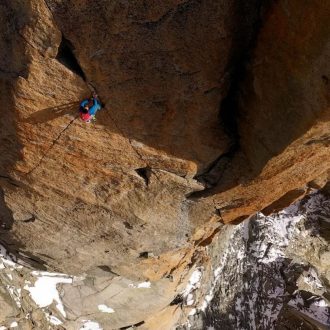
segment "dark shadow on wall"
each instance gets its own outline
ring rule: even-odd
[[[0,188],[0,232],[3,231],[7,231],[12,229],[13,223],[14,221],[12,212],[10,208],[9,209],[5,201],[5,197],[4,192],[2,188]]]
[[[0,199],[0,244],[3,245],[13,258],[17,258],[20,250],[24,249],[24,245],[13,236],[12,231],[14,223],[14,219],[12,211],[8,205],[6,199],[6,193],[9,193],[16,189],[20,189],[20,182],[14,180],[11,176],[12,171],[17,161],[21,159],[21,151],[22,147],[16,134],[15,115],[15,110],[12,95],[12,85],[17,77],[11,76],[0,75],[0,87],[2,92],[0,96],[0,105],[1,109],[7,109],[7,116],[0,116]]]
[[[219,183],[227,182],[224,190],[237,185],[237,178],[231,181],[225,180],[228,173],[228,169],[232,168],[234,158],[240,150],[240,142],[239,119],[240,114],[239,101],[242,85],[247,74],[247,67],[253,56],[253,52],[256,46],[257,40],[263,21],[263,12],[268,12],[271,1],[265,1],[255,0],[248,3],[235,2],[233,5],[233,21],[239,23],[234,25],[230,22],[227,23],[227,28],[233,37],[230,52],[231,56],[226,71],[230,76],[230,85],[226,96],[224,97],[219,106],[219,125],[228,137],[230,141],[229,147],[227,152],[216,159],[204,172],[194,178],[203,183],[206,188],[204,190],[195,192],[189,195],[189,200],[197,200],[202,197],[207,197],[219,192]]]
[[[46,108],[33,113],[33,114],[26,119],[24,121],[31,124],[35,124],[44,123],[66,115],[76,115],[79,111],[79,102],[70,102],[72,103],[63,104],[58,106]]]
[[[241,83],[241,89],[237,97],[238,107],[238,119],[243,151],[246,156],[246,164],[250,165],[250,171],[244,181],[251,180],[260,174],[269,160],[279,155],[291,144],[302,136],[315,125],[330,120],[329,103],[330,88],[326,74],[329,69],[328,65],[320,69],[318,63],[322,63],[329,55],[325,46],[330,32],[327,16],[322,13],[322,5],[318,14],[314,13],[315,8],[312,3],[302,8],[296,8],[293,1],[287,10],[293,13],[292,17],[288,18],[279,10],[280,5],[277,1],[267,0],[261,8],[261,14],[260,29],[266,23],[265,32],[257,37],[253,49],[258,48],[258,54],[251,53],[251,59]],[[312,137],[305,145],[322,144],[326,146],[330,143],[325,135]],[[275,23],[281,20],[294,31],[285,37]],[[314,21],[315,15],[319,15],[319,24],[311,28],[307,22]],[[302,35],[311,34],[302,41],[297,42],[295,35]],[[297,59],[292,60],[292,54],[297,54]],[[269,59],[264,62],[265,57]]]
[[[81,77],[86,82],[86,78],[85,74],[82,69],[74,54],[74,48],[71,42],[62,35],[62,38],[61,43],[58,50],[58,55],[57,53],[56,59],[70,70]]]
[[[8,0],[0,2],[0,15],[2,18],[0,28],[0,107],[2,114],[0,117],[0,244],[4,246],[12,258],[17,258],[24,260],[25,264],[41,269],[45,269],[44,262],[26,253],[20,256],[21,252],[25,247],[13,232],[15,225],[15,219],[7,197],[13,192],[22,189],[26,190],[27,187],[18,179],[14,179],[12,174],[15,169],[16,163],[22,159],[22,145],[18,136],[17,129],[18,116],[15,104],[15,98],[14,91],[16,83],[18,79],[27,78],[27,71],[30,60],[26,50],[26,41],[24,41],[17,31],[18,27],[21,23],[20,20],[24,20],[25,8],[26,3],[17,3]],[[26,221],[27,226],[33,222],[31,218]]]
[[[330,114],[321,114],[321,108],[327,109],[322,101],[314,106],[318,111],[317,115],[307,107],[302,98],[306,82],[310,80],[308,74],[304,81],[299,83],[297,77],[292,77],[289,82],[283,77],[283,83],[287,88],[287,94],[282,95],[280,91],[268,91],[275,94],[271,109],[259,108],[254,103],[258,98],[255,93],[253,70],[254,66],[268,65],[269,69],[265,67],[265,72],[273,73],[271,67],[278,63],[256,63],[255,50],[259,41],[260,32],[277,4],[275,1],[269,0],[265,1],[258,1],[259,6],[257,18],[254,27],[254,33],[251,37],[249,46],[246,47],[246,53],[238,53],[233,50],[234,55],[228,69],[232,74],[232,83],[226,98],[222,102],[220,112],[220,121],[226,132],[233,142],[232,147],[234,151],[229,159],[219,158],[220,167],[216,177],[210,172],[213,184],[208,189],[190,194],[190,199],[194,200],[219,194],[239,185],[245,186],[258,177],[270,160],[279,155],[291,144],[302,136],[314,125],[318,122],[327,122],[330,118]],[[329,85],[325,75],[319,76],[319,90],[329,96]],[[314,138],[304,145],[310,145],[318,143],[326,146],[330,143],[326,135]],[[264,120],[263,127],[254,112],[260,111],[260,117],[265,112],[269,111],[269,118]],[[258,132],[262,129],[263,138],[268,140],[268,148],[262,138],[258,138]],[[238,7],[238,13],[237,21],[242,16],[242,8]],[[289,56],[279,47],[279,56]],[[234,42],[240,42],[241,33],[235,33],[239,37]],[[276,110],[276,101],[279,105]],[[265,86],[260,86],[261,91]],[[260,107],[264,105],[260,101]],[[288,197],[284,195],[280,199]],[[262,91],[266,94],[267,90]]]

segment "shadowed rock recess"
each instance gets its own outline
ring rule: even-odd
[[[330,168],[329,144],[330,128],[330,2],[313,0],[253,0],[247,1],[207,0],[74,0],[3,0],[0,5],[0,102],[2,113],[0,120],[0,242],[17,262],[33,269],[53,271],[90,278],[96,290],[104,290],[101,278],[112,283],[111,294],[130,281],[151,281],[156,285],[149,298],[150,306],[139,310],[137,301],[128,294],[123,299],[136,301],[129,318],[118,317],[112,325],[102,325],[106,330],[136,325],[142,329],[173,329],[176,319],[177,295],[193,265],[206,261],[205,249],[216,238],[224,223],[238,223],[260,211],[266,214],[281,210],[314,189],[320,189],[328,183]],[[95,123],[87,124],[79,120],[79,102],[91,94],[91,87],[96,90],[104,105]],[[68,289],[67,301],[78,295],[87,299],[91,292]],[[82,308],[67,313],[71,323],[82,315]],[[173,321],[159,326],[153,318]],[[66,329],[75,329],[75,324],[68,323]]]

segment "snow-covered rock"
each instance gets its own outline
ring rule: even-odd
[[[211,260],[208,271],[204,273],[198,300],[193,304],[185,303],[190,310],[188,320],[179,328],[200,329],[210,328],[243,330],[248,329],[274,329],[284,324],[291,329],[295,329],[296,324],[306,323],[306,319],[315,326],[330,327],[330,316],[329,287],[324,279],[330,280],[328,269],[323,264],[322,256],[329,251],[329,237],[327,232],[321,229],[330,222],[330,200],[322,194],[316,192],[278,213],[267,216],[259,213],[236,226],[228,225],[223,227],[218,237],[208,249]]]

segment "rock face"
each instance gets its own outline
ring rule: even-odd
[[[2,63],[7,71],[2,74],[2,83],[9,93],[2,94],[2,104],[10,108],[9,118],[3,118],[2,143],[4,150],[2,179],[3,229],[10,230],[1,236],[3,243],[14,250],[19,249],[27,259],[32,253],[34,261],[56,270],[75,273],[106,265],[112,270],[127,276],[142,275],[146,266],[134,269],[130,265],[141,261],[140,256],[151,254],[156,255],[184,246],[196,227],[195,220],[189,217],[190,202],[186,196],[205,187],[193,178],[229,148],[229,139],[218,125],[219,104],[229,90],[231,63],[248,45],[258,13],[256,3],[239,6],[222,1],[216,4],[211,1],[168,1],[147,4],[97,1],[91,6],[88,1],[77,1],[73,4],[59,1],[32,1],[12,2],[6,1],[2,6],[4,17],[3,48],[8,48],[17,57]],[[86,125],[77,119],[78,101],[90,94],[87,83],[95,87],[105,105],[95,125]],[[5,44],[12,34],[13,41]]]
[[[268,207],[267,212],[283,208],[305,193],[304,185],[321,177],[327,178],[330,164],[329,149],[330,116],[329,103],[329,81],[330,31],[327,19],[330,9],[329,4],[310,1],[306,6],[298,1],[279,1],[270,7],[265,17],[252,54],[240,92],[235,95],[238,104],[237,127],[241,149],[227,165],[225,171],[220,173],[217,186],[201,196],[209,196],[210,204],[215,203],[225,222],[246,217],[254,212]]]
[[[271,211],[290,203],[305,193],[307,183],[321,187],[326,181],[329,168],[329,23],[329,6],[327,2],[309,1],[307,6],[297,0],[272,2],[253,1],[237,3],[227,1],[195,0],[142,1],[89,1],[33,0],[7,1],[1,3],[0,103],[4,113],[0,120],[1,129],[0,184],[1,243],[23,260],[34,267],[76,274],[83,272],[94,273],[100,269],[131,278],[158,280],[193,259],[196,241],[205,244],[220,220],[227,222],[244,218],[261,210]],[[88,125],[79,120],[77,111],[80,100],[89,96],[91,86],[96,89],[105,107],[97,115],[97,123]]]

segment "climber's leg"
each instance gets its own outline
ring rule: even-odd
[[[101,106],[99,102],[98,104],[97,100],[91,108],[90,107],[89,113],[90,115],[95,116],[96,112],[101,109]]]

